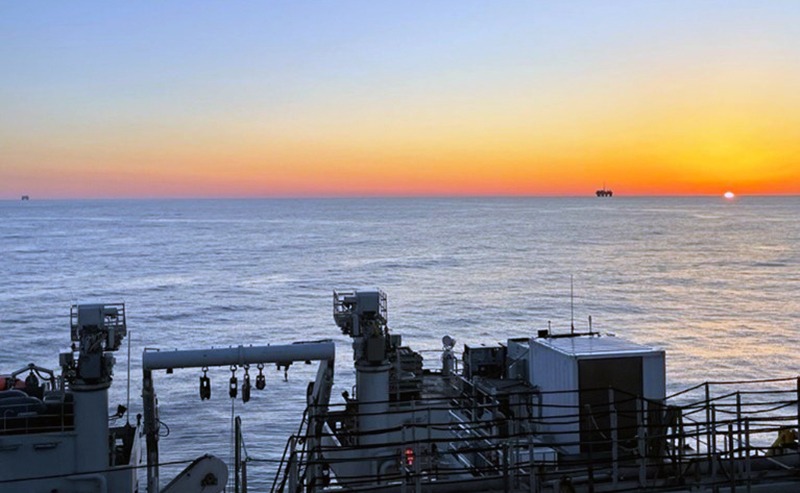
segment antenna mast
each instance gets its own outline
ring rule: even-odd
[[[572,274],[570,277],[570,290],[571,312],[571,334],[574,334],[574,299],[573,280],[574,276]]]
[[[126,422],[128,424],[130,424],[130,398],[131,376],[131,344],[132,334],[129,333],[128,341],[127,356],[127,399]]]

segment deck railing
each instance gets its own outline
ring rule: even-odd
[[[498,396],[478,396],[474,389],[453,398],[429,399],[389,413],[387,420],[399,424],[373,433],[385,438],[374,445],[365,445],[358,439],[364,435],[341,423],[330,422],[332,433],[321,433],[319,437],[335,439],[341,446],[321,446],[321,455],[310,455],[302,448],[302,434],[293,437],[287,446],[289,466],[281,468],[282,480],[276,479],[273,492],[293,492],[310,490],[309,457],[321,457],[330,479],[314,478],[313,489],[320,490],[330,484],[355,490],[428,491],[432,486],[450,484],[460,490],[537,491],[560,488],[562,484],[583,485],[587,491],[666,491],[696,488],[742,487],[745,492],[754,484],[786,482],[799,489],[800,453],[796,438],[799,419],[800,380],[795,379],[746,382],[710,382],[660,401],[649,400],[614,389],[593,389],[587,392],[605,392],[608,396],[604,403],[585,407],[548,404],[548,394],[564,394],[532,391],[516,395],[529,407],[528,412],[515,414],[500,410]],[[330,420],[344,420],[356,411],[331,405]],[[740,385],[740,390],[728,391],[732,384]],[[781,385],[775,388],[764,388],[766,383]]]
[[[74,430],[74,413],[72,409],[61,412],[43,414],[31,412],[19,413],[15,413],[7,408],[0,417],[0,436],[7,435],[17,435],[69,431]]]

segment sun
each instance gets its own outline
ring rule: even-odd
[[[724,193],[724,197],[729,200],[735,198],[735,194],[733,192],[729,191],[728,191]]]

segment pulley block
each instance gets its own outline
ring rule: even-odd
[[[210,399],[211,393],[211,388],[210,379],[207,375],[208,368],[203,366],[203,374],[200,378],[200,387],[199,391],[201,400],[205,400]]]
[[[250,399],[250,395],[251,387],[249,372],[249,365],[244,365],[244,369],[245,371],[244,375],[244,379],[242,387],[242,399],[243,403],[247,403]]]
[[[256,388],[259,390],[264,390],[266,385],[265,377],[263,374],[263,370],[264,366],[261,362],[257,366],[259,373],[256,378]]]
[[[236,366],[232,364],[231,368],[232,376],[229,382],[229,394],[230,398],[236,398],[238,393],[238,380],[236,376],[235,377]]]
[[[250,399],[251,387],[250,379],[249,375],[245,375],[242,387],[242,399],[243,403],[247,403]]]

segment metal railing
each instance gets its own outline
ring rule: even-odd
[[[0,435],[17,435],[56,432],[70,431],[75,429],[74,422],[74,414],[73,410],[44,414],[36,412],[16,413],[10,409],[6,409],[0,417]]]
[[[500,412],[496,396],[479,404],[473,395],[428,400],[387,413],[387,422],[397,424],[382,430],[363,434],[346,426],[330,426],[332,433],[319,432],[322,443],[320,461],[330,470],[329,481],[312,483],[305,473],[313,463],[302,446],[301,432],[289,440],[280,471],[282,482],[276,478],[272,492],[323,490],[327,485],[373,491],[420,491],[447,484],[456,485],[465,492],[479,484],[481,489],[541,491],[545,486],[555,488],[564,482],[584,485],[588,491],[665,491],[696,488],[742,487],[745,492],[754,484],[784,482],[800,489],[800,449],[795,438],[800,421],[800,379],[772,381],[785,387],[766,390],[758,387],[765,381],[737,382],[746,388],[714,395],[715,382],[699,386],[700,398],[695,400],[687,391],[660,401],[649,400],[614,389],[593,389],[586,391],[608,395],[599,404],[582,406],[552,403],[548,397],[572,393],[579,397],[581,391],[519,393],[534,408],[523,416]],[[379,434],[383,440],[373,440],[359,440],[369,434]],[[343,416],[335,411],[328,416]]]

